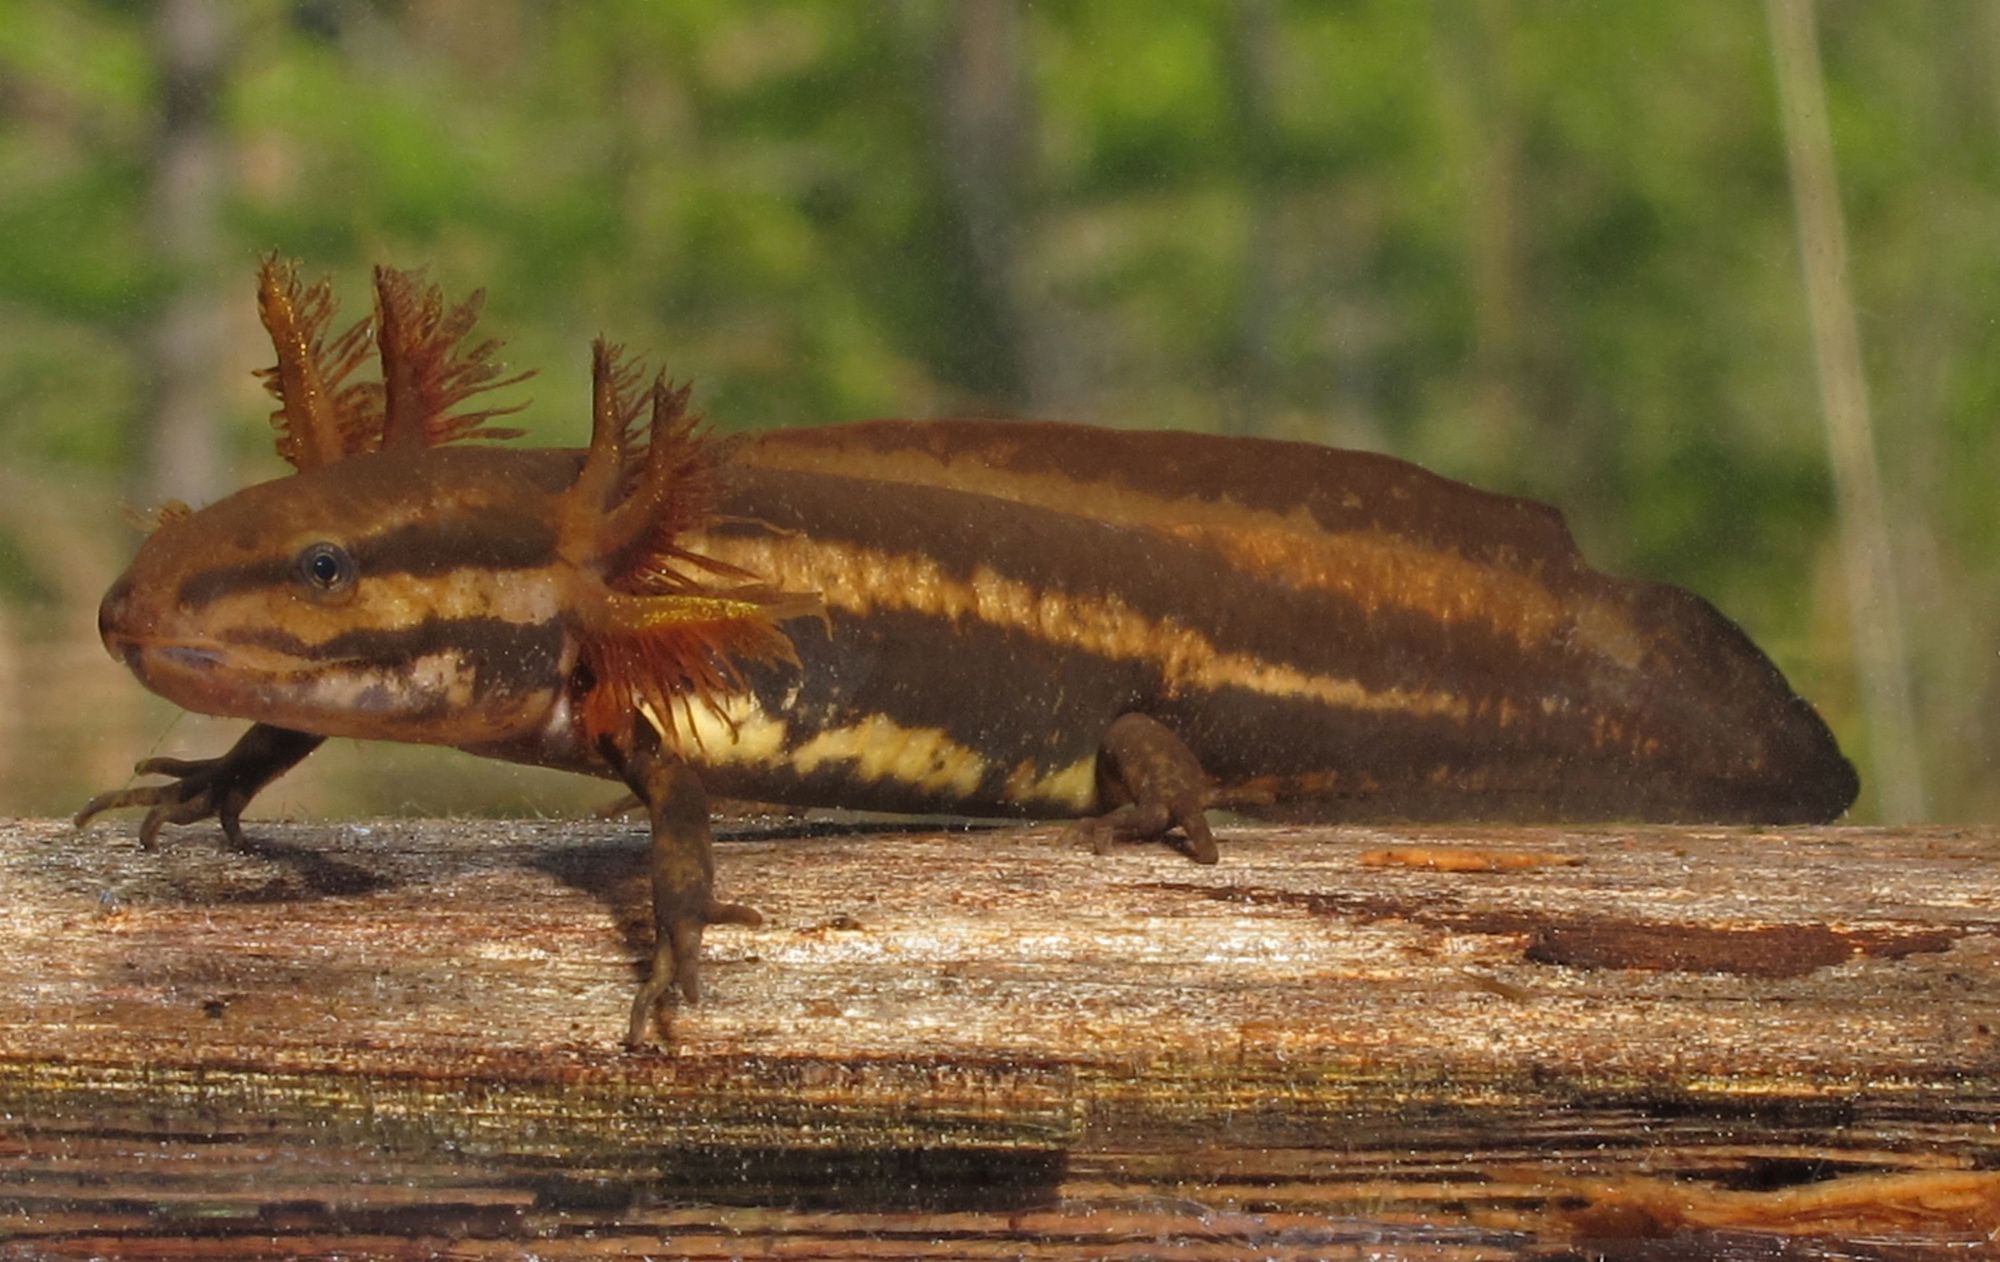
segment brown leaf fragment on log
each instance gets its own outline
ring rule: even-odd
[[[1946,950],[1962,935],[1955,930],[1840,930],[1824,924],[1772,924],[1741,927],[1629,922],[1601,919],[1549,925],[1535,932],[1524,954],[1531,962],[1587,969],[1634,969],[1789,979],[1865,957],[1893,959]]]
[[[1582,856],[1547,853],[1503,851],[1425,846],[1383,848],[1367,851],[1360,856],[1359,863],[1365,867],[1406,867],[1457,873],[1485,873],[1521,871],[1550,866],[1573,866],[1583,863]]]
[[[1931,1232],[1971,1238],[2000,1239],[2000,1171],[1945,1170],[1845,1176],[1803,1185],[1760,1191],[1717,1189],[1680,1180],[1640,1177],[1568,1182],[1566,1189],[1586,1202],[1567,1214],[1582,1239],[1634,1240],[1671,1236],[1692,1230],[1733,1229],[1795,1234],[1856,1236],[1895,1233]]]

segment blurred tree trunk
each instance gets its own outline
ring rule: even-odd
[[[1235,402],[1229,428],[1254,433],[1273,402],[1281,373],[1277,343],[1283,287],[1279,261],[1281,196],[1279,140],[1276,115],[1282,32],[1274,0],[1243,0],[1231,10],[1229,81],[1244,165],[1245,229],[1233,369]]]
[[[1854,649],[1869,729],[1869,764],[1879,811],[1890,822],[1922,818],[1926,809],[1893,555],[1848,274],[1848,256],[1818,48],[1813,0],[1767,0],[1804,282],[1833,481],[1838,504]]]
[[[216,99],[227,68],[227,9],[213,0],[163,0],[155,12],[154,35],[159,121],[151,156],[150,231],[170,287],[145,338],[153,393],[148,417],[144,491],[152,501],[174,498],[198,502],[213,498],[222,481],[216,419],[221,408],[216,374],[224,346],[223,302],[217,290],[221,242],[219,214],[224,173],[223,140],[216,115]]]
[[[0,467],[0,534],[35,541],[35,572],[46,585],[48,599],[15,605],[0,602],[0,801],[10,810],[74,810],[82,795],[126,781],[135,757],[158,732],[141,733],[142,691],[99,648],[94,624],[98,601],[129,555],[130,538],[109,489],[49,476],[47,466]]]
[[[1581,471],[1601,466],[1602,445],[1571,417],[1533,408],[1523,396],[1531,389],[1523,314],[1531,300],[1523,276],[1520,203],[1521,109],[1511,51],[1517,17],[1513,0],[1481,0],[1476,6],[1442,5],[1432,11],[1435,33],[1444,51],[1441,90],[1459,140],[1465,197],[1463,226],[1473,343],[1471,380],[1472,434],[1481,466],[1516,470],[1532,458],[1552,481],[1569,485],[1588,485]]]
[[[990,341],[982,384],[1012,405],[1047,406],[1062,392],[1049,357],[1053,339],[1029,315],[1018,272],[1021,171],[1025,163],[1031,106],[1022,54],[1023,12],[1012,0],[963,0],[952,9],[943,64],[935,77],[943,125],[942,156],[949,193],[969,250]]]
[[[1519,443],[1522,412],[1520,397],[1522,346],[1520,312],[1523,304],[1517,210],[1520,122],[1508,51],[1515,16],[1512,0],[1483,0],[1471,32],[1481,47],[1463,63],[1473,71],[1474,197],[1469,208],[1476,365],[1481,421],[1510,445]]]

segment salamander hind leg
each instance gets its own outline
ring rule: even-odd
[[[727,923],[755,926],[762,917],[750,907],[716,901],[713,895],[714,869],[707,798],[696,772],[683,761],[656,749],[615,756],[614,765],[648,811],[653,829],[649,867],[653,893],[653,914],[656,942],[647,977],[634,997],[627,1037],[628,1046],[642,1046],[650,1041],[659,1004],[675,989],[689,1005],[700,1001],[699,957],[702,935],[709,925]]]
[[[1098,755],[1099,800],[1114,807],[1102,816],[1077,822],[1069,834],[1090,843],[1099,854],[1120,841],[1162,840],[1174,845],[1198,863],[1211,864],[1217,862],[1217,846],[1204,814],[1210,798],[1208,778],[1192,752],[1168,727],[1148,716],[1132,712],[1116,719],[1105,732]],[[1179,840],[1168,837],[1176,827],[1182,831]]]

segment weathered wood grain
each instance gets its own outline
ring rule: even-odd
[[[2000,1234],[2000,842],[1991,830],[1233,830],[1215,869],[1148,847],[1092,857],[1048,829],[752,835],[721,846],[723,892],[762,908],[766,926],[711,933],[705,1005],[674,1016],[672,1050],[628,1053],[618,1043],[645,936],[640,832],[624,824],[381,822],[256,827],[253,853],[234,853],[205,828],[141,853],[124,830],[25,821],[0,828],[0,1256],[454,1257],[805,1256],[1547,1257],[1961,1257]]]

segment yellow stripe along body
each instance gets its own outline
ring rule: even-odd
[[[719,515],[679,543],[787,591],[820,593],[827,617],[786,622],[800,665],[755,666],[721,718],[689,706],[683,748],[714,792],[764,801],[931,813],[1070,815],[1097,812],[1096,751],[1113,719],[1138,711],[1167,725],[1214,779],[1222,805],[1296,818],[1821,820],[1852,801],[1855,777],[1824,725],[1742,633],[1695,596],[1589,571],[1551,509],[1459,485],[1390,458],[1288,443],[1007,422],[878,422],[764,434],[734,447]],[[149,686],[188,707],[323,735],[421,741],[605,774],[576,732],[591,679],[578,642],[589,585],[563,551],[557,517],[582,453],[454,447],[361,455],[245,491],[157,532],[104,603],[105,637]],[[299,568],[320,541],[340,545],[360,579],[318,593]]]
[[[1676,589],[1604,578],[1583,566],[1557,515],[1540,505],[1476,491],[1389,458],[1293,444],[1005,422],[876,423],[764,434],[740,448],[725,518],[691,544],[788,589],[822,592],[828,619],[788,624],[803,666],[754,671],[755,694],[731,705],[737,736],[709,721],[693,754],[719,792],[765,800],[900,811],[1051,815],[1096,811],[1096,744],[1113,718],[1137,710],[1167,723],[1217,781],[1221,802],[1262,814],[1302,818],[1826,818],[1852,800],[1853,774],[1823,724],[1744,635],[1702,601]]]

